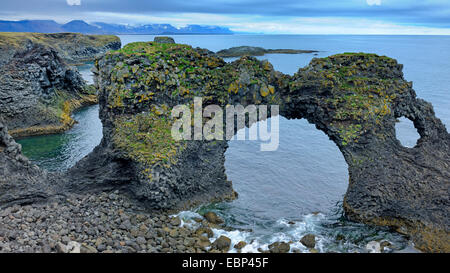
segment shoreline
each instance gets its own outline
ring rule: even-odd
[[[71,117],[74,112],[84,107],[93,105],[98,104],[98,95],[84,95],[79,99],[74,99],[68,100],[64,102],[63,112],[61,116],[61,125],[34,126],[26,128],[10,130],[9,133],[13,138],[19,139],[28,137],[37,136],[59,134],[65,132],[73,127],[76,123],[78,122]]]

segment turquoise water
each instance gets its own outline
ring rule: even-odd
[[[405,249],[409,251],[407,239],[386,229],[370,227],[346,221],[342,214],[342,199],[348,184],[347,165],[337,147],[321,132],[304,120],[288,120],[280,118],[280,145],[278,150],[273,152],[259,152],[259,142],[243,141],[232,141],[226,155],[226,172],[240,198],[230,203],[218,203],[199,208],[198,212],[213,210],[223,217],[229,226],[252,231],[248,232],[241,231],[227,232],[215,229],[215,237],[225,233],[235,242],[245,239],[249,244],[243,251],[254,251],[259,247],[266,248],[269,243],[282,240],[296,242],[292,246],[306,251],[297,241],[304,235],[313,232],[318,238],[318,250],[323,251],[343,252],[362,251],[368,241],[385,239],[391,241],[398,250]],[[404,65],[405,78],[413,82],[418,96],[433,103],[437,115],[446,125],[450,126],[450,37],[442,36],[352,36],[322,35],[181,35],[174,37],[177,42],[207,48],[214,51],[235,46],[247,45],[274,48],[312,49],[320,51],[317,56],[310,54],[289,55],[271,54],[257,58],[267,59],[281,72],[292,74],[305,65],[314,57],[323,57],[342,52],[370,52],[395,58]],[[21,140],[26,155],[39,165],[51,170],[65,170],[93,149],[101,140],[101,125],[98,119],[98,107],[90,107],[74,115],[80,123],[67,133],[61,135],[32,138]],[[396,127],[399,140],[406,146],[414,146],[418,136],[410,121],[402,120]],[[139,35],[120,36],[123,45],[136,41],[152,41],[155,36]],[[87,80],[90,74],[88,64],[82,73]],[[183,212],[186,218],[196,216],[194,212]]]
[[[79,66],[76,67],[82,76],[85,81],[89,84],[93,84],[94,83],[93,78],[94,76],[91,70],[93,66],[93,64],[92,62],[88,62],[83,65]]]
[[[102,136],[102,125],[99,116],[99,105],[94,105],[82,109],[74,113],[74,119],[78,121],[73,128],[63,134],[59,134],[44,136],[30,137],[17,140],[22,146],[24,155],[41,167],[51,171],[63,171],[68,169],[94,149],[100,143]]]

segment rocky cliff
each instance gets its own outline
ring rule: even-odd
[[[78,72],[66,65],[53,48],[37,44],[30,44],[27,48],[14,54],[9,62],[0,67],[0,113],[3,117],[12,134],[16,136],[21,136],[59,132],[63,131],[72,125],[74,121],[70,117],[71,110],[76,104],[81,103],[84,90],[85,83]]]
[[[120,41],[108,36],[104,37],[88,36],[77,34],[62,34],[0,33],[0,113],[13,136],[26,136],[61,132],[71,127],[75,122],[70,116],[73,110],[85,104],[95,103],[97,99],[94,92],[89,89],[76,69],[67,65],[67,60],[76,61],[97,57],[105,53],[108,49],[120,47]]]
[[[36,166],[30,163],[27,158],[22,155],[21,148],[8,133],[7,127],[0,117],[0,208],[15,205],[22,205],[51,200],[55,198],[59,198],[63,196],[61,188],[64,183],[64,178],[56,174],[50,174],[40,169]]]
[[[349,166],[350,182],[343,206],[349,218],[365,223],[393,227],[411,236],[419,248],[428,251],[449,251],[449,190],[450,175],[447,164],[450,158],[450,138],[442,122],[436,118],[430,104],[417,98],[411,84],[404,80],[401,65],[391,58],[369,54],[342,54],[322,59],[315,59],[292,77],[276,72],[268,62],[246,57],[228,64],[209,51],[176,44],[136,43],[127,46],[120,51],[108,54],[96,63],[97,85],[100,91],[101,116],[104,127],[104,138],[100,147],[70,171],[76,185],[82,188],[89,184],[107,185],[116,182],[115,176],[126,182],[131,193],[148,206],[158,208],[178,208],[195,199],[204,200],[233,196],[231,185],[227,182],[223,167],[223,154],[226,148],[225,141],[196,141],[172,142],[170,135],[171,120],[166,110],[180,103],[190,104],[194,96],[202,96],[204,106],[211,104],[224,105],[279,104],[282,115],[288,118],[305,118],[327,134],[342,152]],[[404,148],[395,137],[395,120],[403,116],[413,121],[421,136],[416,148]],[[101,174],[98,178],[93,173]]]

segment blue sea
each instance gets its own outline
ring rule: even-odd
[[[364,252],[367,242],[387,240],[393,244],[392,251],[413,251],[411,242],[402,236],[387,229],[372,227],[347,221],[343,215],[342,200],[348,185],[348,170],[343,157],[335,145],[326,135],[304,120],[288,120],[280,117],[280,144],[277,151],[261,153],[258,141],[231,141],[226,154],[226,172],[240,198],[230,203],[209,204],[192,211],[180,213],[187,225],[194,225],[190,219],[205,211],[212,210],[224,218],[228,226],[235,227],[236,231],[215,230],[215,236],[226,235],[231,238],[233,243],[243,240],[247,242],[244,252],[255,252],[258,248],[267,249],[267,245],[276,241],[293,241],[291,247],[308,253],[308,250],[298,242],[303,235],[311,233],[316,235],[318,242],[316,248],[322,252]],[[181,35],[173,36],[176,42],[216,51],[235,46],[258,46],[270,49],[284,48],[318,50],[318,54],[302,54],[294,55],[270,54],[257,58],[269,60],[278,71],[293,75],[298,69],[307,65],[312,59],[345,52],[359,52],[374,53],[394,58],[404,65],[404,78],[412,82],[418,96],[432,103],[437,115],[448,128],[450,124],[450,36],[373,36],[351,35]],[[50,170],[64,170],[73,165],[99,143],[102,135],[97,105],[74,114],[79,123],[74,129],[62,135],[21,139],[25,154],[38,164]],[[410,147],[415,145],[418,135],[411,122],[402,118],[396,127],[398,140],[404,145]],[[153,41],[153,35],[121,35],[122,44],[138,41]],[[79,68],[86,79],[92,81],[90,70],[91,64]]]

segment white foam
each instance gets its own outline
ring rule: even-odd
[[[228,231],[214,227],[212,230],[214,234],[210,241],[212,243],[221,236],[225,236],[231,239],[231,245],[229,253],[236,253],[237,251],[233,246],[242,241],[248,244],[240,250],[243,253],[259,253],[258,248],[264,251],[268,250],[268,246],[275,242],[291,242],[290,246],[291,252],[296,249],[302,252],[309,252],[311,251],[300,242],[300,239],[307,234],[314,234],[316,237],[316,244],[315,248],[320,252],[326,251],[327,247],[334,242],[334,238],[324,236],[321,227],[321,223],[326,217],[323,213],[305,215],[301,220],[295,221],[289,221],[283,218],[276,221],[274,228],[280,230],[280,231],[274,233],[269,236],[253,232],[236,230]],[[201,215],[193,211],[183,211],[173,216],[179,216],[182,222],[181,226],[184,226],[195,229],[201,225],[192,219],[196,218],[203,218]]]

